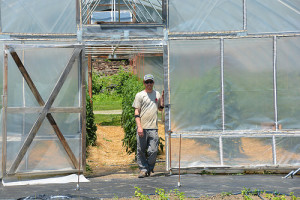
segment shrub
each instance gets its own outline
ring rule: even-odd
[[[122,93],[122,89],[125,81],[132,75],[131,73],[126,71],[122,68],[120,68],[117,74],[116,74],[109,76],[102,76],[98,74],[94,73],[93,72],[92,81],[92,93],[95,94],[103,93],[106,94],[112,94],[121,95]]]
[[[131,75],[129,79],[125,81],[123,86],[122,89],[123,98],[122,103],[122,114],[121,123],[124,130],[125,134],[123,141],[123,145],[126,147],[126,151],[130,154],[134,152],[136,152],[137,145],[136,138],[136,124],[134,116],[134,109],[132,106],[132,104],[134,100],[136,94],[142,90],[143,90],[143,83],[135,76]]]
[[[97,128],[95,123],[95,119],[93,111],[92,103],[90,102],[90,98],[88,94],[86,96],[86,146],[94,146],[96,145],[96,141],[97,137],[96,132]]]

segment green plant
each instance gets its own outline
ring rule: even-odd
[[[135,187],[136,191],[135,190],[134,196],[139,198],[141,200],[150,200],[150,198],[146,195],[142,194],[143,189],[142,191],[141,188],[137,187]]]
[[[179,200],[184,200],[185,198],[185,197],[184,193],[179,191],[178,189],[174,189],[173,192],[175,195],[175,197],[176,195],[178,199],[179,197]]]
[[[122,108],[122,96],[117,94],[111,95],[113,94],[98,93],[100,94],[97,94],[93,95],[93,108],[95,111],[100,110],[121,110]]]
[[[95,123],[98,124],[105,126],[120,126],[121,124],[121,115],[119,114],[96,114],[94,115],[95,117]]]
[[[94,118],[92,103],[91,104],[89,96],[87,93],[86,98],[86,146],[94,146],[96,145],[96,141],[97,137],[96,132],[97,128],[95,122],[95,116]]]
[[[170,195],[166,193],[164,189],[158,188],[156,188],[155,193],[156,194],[158,195],[160,200],[168,200]]]
[[[132,75],[128,80],[124,82],[124,84],[122,92],[123,96],[122,105],[122,114],[121,123],[124,130],[125,134],[123,141],[123,146],[127,147],[126,148],[126,151],[130,154],[137,151],[136,150],[137,146],[136,141],[136,124],[134,116],[134,109],[132,106],[132,104],[134,100],[136,94],[142,90],[143,90],[143,85],[141,81],[139,81],[137,77]]]
[[[119,199],[117,195],[115,193],[113,199],[115,200]]]
[[[89,172],[93,172],[91,167],[87,164],[86,165],[86,171]]]
[[[98,74],[94,73],[93,72],[92,81],[92,90],[93,94],[105,93],[106,94],[119,94],[119,96],[122,92],[123,85],[126,80],[132,75],[131,73],[126,71],[122,68],[120,68],[117,74],[116,74],[109,76],[102,76]]]
[[[231,196],[233,194],[230,192],[222,192],[221,195],[223,197],[227,196]]]
[[[241,195],[242,194],[244,199],[247,200],[251,200],[253,199],[249,196],[247,196],[251,194],[251,190],[248,188],[243,187],[245,188],[241,191]]]

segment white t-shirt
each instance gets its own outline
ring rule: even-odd
[[[143,129],[158,129],[157,121],[157,117],[158,109],[160,105],[160,100],[161,96],[160,93],[154,90],[150,93],[148,93],[144,90],[136,94],[135,99],[132,106],[141,110],[140,113],[141,120],[141,124]]]

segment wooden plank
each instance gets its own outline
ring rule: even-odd
[[[9,46],[9,50],[10,52],[14,52],[15,50],[13,49],[18,48],[16,49],[24,48],[26,47],[27,49],[32,48],[84,48],[84,45],[78,44],[74,44],[76,45],[72,44],[67,45],[65,44],[25,44],[27,45],[21,44],[11,44],[6,46]],[[72,33],[71,35],[73,35]]]
[[[7,120],[7,97],[8,79],[8,56],[7,51],[5,51],[4,56],[3,77],[3,92],[2,101],[3,99],[2,105],[3,107],[2,114],[2,177],[6,176],[6,170],[7,152],[7,128],[6,124]]]
[[[40,107],[8,107],[7,110],[8,113],[38,113],[42,112],[42,108]],[[48,113],[80,113],[82,112],[82,108],[80,107],[53,107],[49,109]]]
[[[15,173],[15,172],[32,142],[37,132],[46,116],[54,129],[58,137],[62,143],[70,158],[75,167],[78,168],[77,160],[63,136],[55,122],[51,114],[47,113],[52,105],[69,73],[71,70],[76,58],[80,53],[82,49],[75,49],[69,61],[60,77],[55,86],[49,98],[45,104],[42,111],[30,131],[22,146],[19,151],[17,156],[12,165],[9,171],[9,175]],[[28,82],[32,88],[30,88],[33,92],[36,98],[40,97],[39,102],[44,102],[37,90],[34,90],[35,86],[18,56],[13,50],[11,53],[23,76],[26,80],[27,84]]]
[[[45,178],[45,177],[49,178],[49,175],[53,175],[53,176],[57,175],[68,174],[73,174],[78,173],[78,170],[72,169],[68,170],[50,170],[52,171],[47,170],[40,172],[35,172],[17,173],[12,175],[8,175],[6,179],[6,180],[13,179],[16,177],[19,178],[28,178],[26,177],[33,178]],[[79,172],[83,172],[82,170]]]

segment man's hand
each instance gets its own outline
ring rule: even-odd
[[[141,136],[141,139],[144,135],[143,132],[143,128],[139,127],[141,128],[138,128],[137,131],[140,138]]]
[[[138,116],[136,117],[135,118],[136,124],[137,126],[137,130],[139,137],[143,137],[144,136],[143,131],[143,129],[141,125],[141,119],[139,115],[140,115],[140,109],[136,108],[135,109],[135,116]]]

